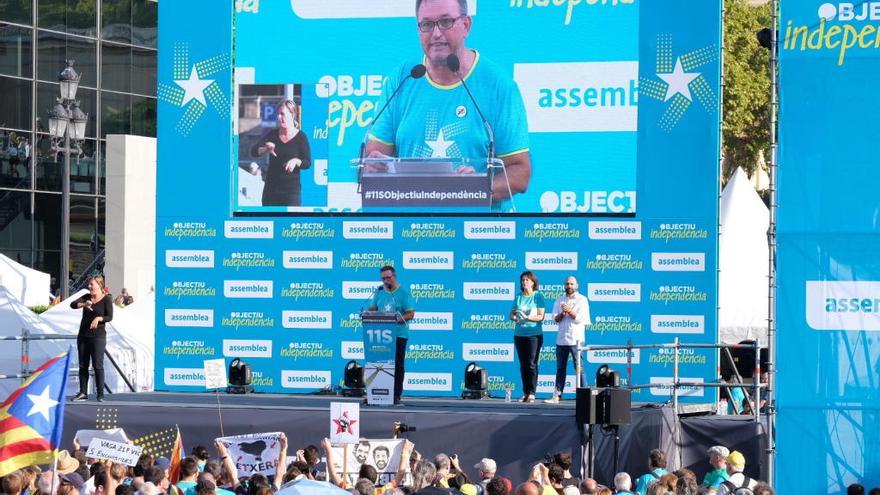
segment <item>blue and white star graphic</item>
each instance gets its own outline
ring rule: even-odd
[[[177,132],[185,136],[191,132],[210,105],[219,117],[226,118],[232,108],[218,81],[229,78],[230,62],[230,54],[221,54],[194,62],[190,61],[189,44],[179,42],[174,44],[172,76],[168,83],[160,82],[157,88],[157,95],[160,100],[182,108],[183,110],[176,127]],[[210,77],[217,75],[221,77]]]
[[[673,42],[671,34],[659,34],[657,38],[657,46],[655,78],[641,77],[639,83],[640,94],[667,104],[658,124],[660,128],[670,133],[678,124],[693,103],[695,98],[709,114],[717,113],[718,97],[701,71],[695,69],[717,62],[717,46],[711,45],[673,57]]]
[[[31,401],[32,405],[26,416],[30,417],[35,414],[40,414],[47,423],[50,418],[50,411],[59,404],[59,401],[53,399],[51,394],[50,385],[46,385],[41,394],[37,395],[31,394],[27,394],[28,399]]]

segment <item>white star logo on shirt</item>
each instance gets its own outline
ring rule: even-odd
[[[666,95],[664,101],[671,99],[675,94],[680,93],[689,101],[693,101],[691,95],[689,88],[689,84],[695,79],[700,76],[700,73],[687,73],[683,70],[680,58],[677,58],[673,72],[656,75],[668,84]]]
[[[426,141],[426,144],[431,148],[432,152],[431,158],[447,158],[447,149],[455,142],[445,140],[442,128],[438,134],[437,139],[433,141]]]
[[[204,90],[215,81],[211,80],[205,79],[199,79],[196,67],[193,64],[189,79],[179,80],[173,81],[185,91],[181,105],[182,106],[186,105],[189,101],[194,99],[200,102],[203,106],[207,106],[204,94]]]
[[[33,404],[27,415],[29,417],[35,414],[41,414],[46,421],[48,421],[51,409],[57,406],[59,402],[50,397],[50,387],[48,384],[40,395],[27,394],[28,398]]]

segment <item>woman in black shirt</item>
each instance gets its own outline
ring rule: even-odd
[[[77,339],[77,348],[79,359],[79,378],[80,392],[74,397],[73,401],[84,401],[88,399],[89,361],[94,370],[98,402],[103,402],[104,384],[104,370],[103,363],[106,344],[106,336],[105,323],[110,322],[113,316],[113,307],[112,296],[104,291],[105,286],[103,277],[98,276],[88,278],[88,287],[89,293],[71,303],[71,308],[76,309],[82,308],[83,312]]]
[[[262,197],[262,206],[302,206],[300,170],[311,168],[310,143],[304,133],[300,131],[298,122],[299,112],[297,105],[292,100],[284,100],[276,108],[278,127],[262,137],[251,149],[251,155],[260,156],[269,153],[269,166],[264,179],[264,187]]]

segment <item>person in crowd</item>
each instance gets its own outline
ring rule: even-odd
[[[497,468],[497,464],[495,460],[490,458],[482,458],[480,462],[474,465],[474,469],[476,469],[478,474],[477,478],[478,480],[478,484],[484,489],[489,480],[496,476]]]
[[[373,311],[379,311],[398,314],[399,324],[395,326],[395,365],[394,388],[394,405],[401,405],[405,370],[404,364],[408,338],[409,322],[414,318],[415,312],[409,292],[397,281],[395,267],[387,265],[380,268],[380,274],[382,285],[373,295],[368,310]]]
[[[614,493],[618,495],[633,495],[632,488],[632,483],[631,478],[629,474],[625,472],[620,472],[615,475],[614,480]],[[599,492],[601,493],[601,489]]]
[[[72,473],[59,474],[58,481],[57,495],[85,495],[84,488],[84,478],[77,472],[70,472]]]
[[[668,492],[675,492],[678,478],[675,474],[671,473],[666,473],[656,482],[664,486],[665,490]]]
[[[733,451],[726,457],[727,471],[730,479],[723,481],[716,492],[720,495],[729,495],[735,492],[737,488],[744,487],[753,489],[757,481],[748,477],[743,473],[746,463],[745,457],[738,451]]]
[[[570,470],[572,465],[572,455],[568,452],[558,452],[553,457],[553,462],[561,467],[564,470],[562,484],[564,487],[571,486],[579,487],[580,479],[572,475]]]
[[[197,460],[198,466],[198,471],[204,471],[205,466],[206,462],[210,459],[210,454],[206,446],[198,445],[193,447],[190,455]]]
[[[133,296],[131,296],[126,288],[122,288],[120,294],[115,298],[114,302],[117,306],[121,307],[125,307],[132,304],[134,300]]]
[[[647,495],[666,495],[675,492],[668,490],[667,485],[659,481],[649,485],[647,489]]]
[[[90,362],[94,371],[96,390],[96,398],[99,403],[104,401],[104,354],[106,346],[106,333],[105,324],[112,321],[113,315],[112,295],[105,293],[103,276],[93,276],[88,279],[88,288],[89,292],[71,303],[71,309],[83,309],[77,340],[77,350],[79,358],[79,392],[72,400],[77,401],[86,401],[88,397],[89,368]]]
[[[659,480],[662,475],[669,473],[665,469],[667,465],[667,461],[665,453],[661,450],[657,449],[652,449],[649,454],[648,465],[648,473],[638,478],[636,482],[636,486],[635,490],[638,495],[646,495],[647,489],[650,484]]]
[[[603,487],[598,490],[597,495],[614,495],[614,492],[610,489],[606,487]]]
[[[705,475],[701,485],[702,490],[706,493],[712,494],[716,493],[720,484],[728,479],[726,458],[730,453],[726,447],[717,445],[708,449],[707,453],[709,462],[713,469]]]
[[[691,470],[686,468],[681,468],[672,473],[678,478],[685,477],[693,479],[697,482],[697,477],[695,473]]]
[[[525,271],[520,276],[520,294],[516,296],[514,303],[510,311],[510,318],[515,322],[514,337],[514,342],[520,365],[523,393],[522,402],[531,403],[535,401],[540,353],[543,343],[543,330],[542,325],[546,305],[544,297],[538,290],[539,284],[536,275],[530,271]]]
[[[451,469],[451,461],[449,456],[444,453],[438,453],[434,458],[434,463],[436,470],[436,475],[434,485],[444,488],[449,488],[448,480]]]
[[[865,489],[863,485],[858,483],[853,483],[847,487],[847,495],[865,495]]]
[[[594,479],[590,478],[585,478],[580,484],[579,488],[581,493],[585,495],[595,495],[599,489],[598,484]]]
[[[374,483],[367,479],[361,478],[355,483],[354,490],[355,493],[361,495],[375,495],[375,488]]]
[[[0,489],[4,495],[20,495],[24,486],[22,476],[20,471],[14,471],[0,478]]]
[[[311,154],[309,141],[304,132],[300,131],[300,114],[298,105],[293,100],[285,99],[276,106],[276,119],[278,127],[261,137],[251,149],[251,155],[258,156],[269,155],[269,166],[265,176],[262,197],[262,206],[302,206],[301,185],[301,171],[311,167]],[[251,173],[256,175],[257,171],[252,169]]]
[[[495,476],[497,477],[491,479],[487,485],[485,491],[486,495],[509,495],[510,490],[504,478]]]
[[[564,288],[565,293],[556,299],[553,308],[554,321],[558,324],[558,329],[556,341],[556,373],[555,390],[553,396],[544,402],[549,403],[557,403],[562,399],[566,378],[566,373],[569,357],[571,357],[575,370],[576,375],[580,375],[580,383],[585,385],[586,381],[584,371],[579,359],[578,346],[585,342],[585,329],[590,323],[589,303],[586,298],[578,292],[578,281],[574,276],[570,276],[565,279]]]
[[[160,490],[154,483],[150,482],[144,482],[139,490],[138,489],[137,495],[161,495],[162,492]]]
[[[115,495],[132,495],[134,494],[134,490],[132,486],[130,485],[122,484],[116,487]]]
[[[695,480],[687,477],[683,477],[685,478],[678,479],[674,491],[675,495],[697,495],[699,487]]]
[[[20,472],[22,479],[22,486],[21,495],[37,495],[37,481],[41,473],[41,470],[39,466],[29,466],[22,469]]]
[[[180,480],[175,484],[181,491],[185,493],[190,490],[195,488],[197,483],[197,479],[199,475],[198,460],[193,457],[186,457],[180,461]]]
[[[752,490],[754,495],[776,495],[772,487],[766,483],[762,482],[758,482]],[[868,495],[875,495],[873,492]],[[880,490],[876,491],[880,492]]]
[[[517,486],[514,495],[541,495],[542,491],[542,487],[538,484],[531,481],[527,481]]]

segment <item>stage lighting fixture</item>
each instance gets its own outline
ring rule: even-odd
[[[482,399],[488,397],[488,371],[478,366],[475,362],[471,362],[466,366],[464,376],[465,391],[462,392],[462,399]]]
[[[239,358],[235,358],[231,362],[228,369],[228,380],[229,384],[227,388],[227,393],[234,394],[244,394],[253,392],[252,379],[252,372],[251,367]]]
[[[615,387],[619,387],[620,383],[620,377],[618,373],[606,365],[602,365],[597,369],[596,376],[596,385],[598,388]]]
[[[365,384],[364,377],[364,369],[356,360],[351,360],[346,365],[344,369],[344,380],[343,384],[342,395],[348,397],[360,397],[364,395]]]

